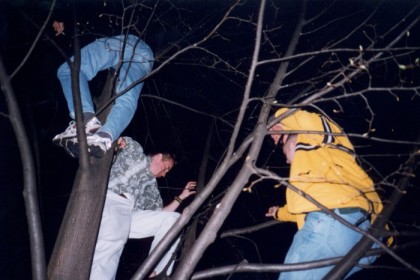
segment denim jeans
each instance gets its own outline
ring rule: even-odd
[[[342,256],[346,255],[357,242],[361,239],[362,235],[344,225],[326,213],[320,212],[310,212],[306,217],[304,225],[295,235],[291,246],[285,258],[285,264],[289,264],[319,260]],[[308,280],[318,280],[323,278],[332,268],[331,266],[321,268],[281,273],[278,280],[299,280],[303,279]],[[361,211],[349,214],[340,214],[336,208],[334,212],[352,224],[358,224],[359,228],[366,230],[370,227],[370,222]],[[360,259],[359,264],[372,264],[375,260],[377,256],[371,256]],[[348,277],[361,269],[360,267],[355,267],[345,276]],[[372,247],[378,247],[375,243]]]
[[[82,105],[82,109],[84,113],[94,113],[95,110],[88,83],[99,71],[111,68],[119,69],[119,75],[115,86],[115,90],[117,94],[121,92],[134,82],[151,72],[153,64],[153,53],[149,46],[137,37],[133,35],[128,35],[124,53],[122,52],[125,35],[99,39],[82,48],[81,53],[80,78],[80,89]],[[140,83],[116,99],[111,111],[102,127],[99,131],[104,131],[111,135],[112,140],[116,140],[128,125],[133,117],[136,110],[143,83]],[[71,72],[68,64],[64,63],[58,68],[57,75],[60,81],[68,107],[70,113],[70,117],[74,120],[75,114],[71,84]],[[74,57],[70,58],[73,62]]]

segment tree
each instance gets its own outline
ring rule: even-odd
[[[42,236],[42,231],[37,198],[37,191],[35,183],[35,169],[30,147],[23,124],[19,108],[15,98],[13,88],[11,85],[10,79],[4,66],[2,59],[0,55],[0,81],[2,90],[6,97],[10,114],[9,118],[13,126],[19,145],[21,156],[23,160],[24,188],[23,196],[24,195],[30,233],[31,245],[31,255],[34,261],[33,272],[32,272],[34,279],[44,279],[46,275],[45,270],[45,265],[44,244]]]
[[[395,108],[401,103],[410,105],[405,113],[418,107],[419,84],[415,77],[418,73],[418,5],[413,1],[407,1],[397,9],[393,2],[347,4],[332,2],[272,2],[237,1],[207,4],[213,6],[204,13],[201,4],[160,2],[155,5],[145,2],[137,2],[133,5],[124,5],[122,15],[108,14],[106,18],[122,27],[133,26],[148,40],[163,34],[156,30],[166,30],[165,37],[174,35],[175,40],[159,41],[162,51],[156,50],[157,64],[149,83],[156,87],[149,89],[152,94],[144,93],[142,99],[143,109],[140,128],[134,119],[130,132],[142,135],[144,143],[155,143],[157,133],[152,124],[169,122],[173,127],[169,127],[167,135],[178,143],[190,143],[187,137],[194,138],[195,144],[202,142],[198,135],[207,135],[207,118],[217,129],[209,154],[206,173],[200,178],[205,184],[196,199],[186,208],[177,224],[136,273],[135,279],[143,279],[165,248],[193,219],[203,227],[197,230],[198,238],[188,252],[184,252],[172,279],[199,279],[244,271],[268,271],[277,273],[284,269],[294,269],[283,265],[268,266],[240,263],[225,269],[197,272],[198,265],[206,260],[208,248],[219,241],[219,235],[224,227],[231,227],[229,217],[236,208],[243,207],[243,196],[251,196],[256,199],[255,193],[269,192],[278,194],[276,190],[266,190],[275,184],[291,188],[282,172],[272,172],[273,167],[267,158],[271,153],[264,142],[268,128],[275,120],[269,119],[274,109],[282,106],[305,107],[321,110],[342,122],[345,130],[357,145],[359,158],[375,179],[376,185],[386,201],[393,190],[401,190],[394,180],[414,173],[404,173],[402,163],[410,156],[416,157],[411,148],[418,144],[416,136],[419,125],[413,124],[412,131],[404,131],[402,126],[393,128],[402,135],[389,133],[388,123],[400,121],[402,113],[396,110],[392,119],[381,106],[391,104]],[[202,121],[193,124],[197,130],[192,134],[190,125],[181,118],[193,114]],[[260,221],[258,212],[246,211],[254,216],[254,221]],[[400,12],[393,18],[387,13],[391,10]],[[136,6],[143,13],[130,13]],[[416,188],[408,187],[407,193],[416,192]],[[389,15],[389,22],[379,19]],[[389,254],[393,254],[389,248],[382,246]],[[377,161],[375,157],[381,158],[386,164]],[[184,151],[187,145],[178,144]],[[186,72],[193,67],[194,72]]]

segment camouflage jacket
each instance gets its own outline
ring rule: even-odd
[[[124,193],[128,193],[134,197],[134,211],[139,210],[160,210],[163,206],[162,198],[158,189],[156,179],[149,170],[150,157],[144,154],[142,146],[131,138],[129,137],[124,137],[127,145],[120,153],[115,156],[113,164],[111,168],[108,189],[118,194]]]

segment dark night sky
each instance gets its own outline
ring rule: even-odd
[[[202,51],[194,50],[181,56],[145,83],[136,115],[124,134],[133,137],[143,144],[148,153],[165,147],[177,154],[179,164],[161,183],[164,200],[171,199],[188,180],[197,178],[204,145],[210,126],[215,125],[218,133],[214,137],[208,175],[213,171],[227,146],[231,129],[225,124],[150,96],[161,97],[210,114],[220,116],[233,123],[241,100],[246,79],[242,74],[197,65],[201,63],[211,65],[211,57]],[[52,144],[52,137],[63,130],[69,121],[66,105],[56,75],[57,68],[64,60],[45,38],[36,47],[33,54],[12,82],[31,143],[36,162],[39,200],[41,209],[47,259],[51,252],[71,189],[78,163]],[[19,153],[12,127],[6,116],[7,108],[3,94],[0,98],[0,229],[0,279],[30,279],[29,245],[22,194],[23,184]],[[202,37],[224,13],[230,1],[204,1],[180,0],[163,16],[165,27],[152,22],[143,36],[159,58],[155,68],[167,57],[174,52],[174,48],[164,52],[168,46],[186,46]],[[254,263],[281,263],[294,234],[294,224],[283,224],[272,228],[240,238],[228,238],[218,241],[208,249],[199,269],[236,263],[244,259]],[[27,17],[40,24],[45,14],[48,1],[0,0],[0,46],[9,74],[20,62],[37,32]],[[420,99],[409,92],[399,93],[399,102],[391,94],[369,96],[369,103],[375,112],[375,137],[414,141],[420,130],[419,119]],[[343,1],[317,22],[321,26],[330,23],[340,15],[352,15],[342,18],[342,23],[331,24],[327,32],[319,32],[303,38],[299,52],[322,48],[325,42],[336,40],[349,32],[355,23],[363,19],[378,1]],[[247,72],[253,48],[254,33],[249,24],[233,22],[222,27],[221,34],[229,39],[215,38],[204,46],[239,68],[243,73]],[[273,189],[269,183],[255,189],[253,193],[241,194],[222,230],[253,225],[265,221],[264,212],[270,206],[283,201],[284,190]],[[354,143],[361,158],[375,166],[376,170],[370,169],[370,173],[375,180],[395,169],[403,162],[412,146],[379,143],[355,137]],[[121,1],[78,1],[77,15],[86,34],[81,37],[82,44],[92,41],[96,36],[113,34],[104,17],[98,18],[99,13],[119,14]],[[270,35],[281,52],[285,50],[299,10],[298,1],[273,1],[281,8],[277,12],[269,0],[267,7],[267,26],[283,26]],[[335,119],[347,132],[360,133],[366,131],[369,114],[365,105],[359,97],[339,103],[346,113],[334,115]],[[378,32],[390,27],[396,19],[414,8],[416,0],[392,1],[388,0],[372,20]],[[394,220],[403,230],[418,222],[418,177],[399,207]],[[416,279],[416,274],[397,270],[376,269],[355,274],[352,279]],[[260,162],[287,175],[287,167],[282,156],[273,153],[273,146],[267,141],[261,153]],[[263,96],[277,69],[277,65],[261,67],[253,89],[253,97]],[[258,9],[257,1],[249,1],[242,7],[238,8],[234,15],[255,19]],[[395,81],[395,74],[391,68],[371,74],[381,76],[382,86]],[[276,274],[239,274],[230,279],[276,279]],[[68,20],[72,14],[67,1],[59,1],[60,11],[53,15]],[[288,91],[282,91],[281,102],[289,102],[304,86],[295,85]],[[240,140],[254,127],[256,115],[251,108]],[[68,54],[72,53],[68,32],[65,37],[53,38]],[[90,83],[94,94],[100,92],[106,73],[102,73]],[[419,28],[418,23],[407,40],[411,46],[419,47]],[[301,79],[312,76],[323,70],[314,65],[300,71]],[[328,1],[309,1],[309,14],[315,14]],[[420,268],[419,256],[415,249],[402,254]],[[335,102],[325,102],[317,105],[330,114],[339,108]],[[402,78],[413,79],[413,86],[419,85],[419,68]],[[227,176],[216,192],[222,192],[232,181],[235,174],[234,169],[231,177]],[[261,59],[274,56],[269,47],[263,46]],[[360,40],[367,40],[362,35],[344,47],[357,48]],[[390,258],[382,257],[377,265],[396,264]],[[131,249],[141,246],[130,242]],[[146,9],[139,21],[147,17]],[[360,86],[355,83],[350,86],[356,89]],[[49,25],[47,33],[52,35]],[[381,157],[376,154],[388,154]]]

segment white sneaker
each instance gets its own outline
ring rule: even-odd
[[[65,141],[69,139],[77,137],[76,123],[75,121],[71,121],[65,131],[55,136],[52,140],[53,143],[59,146],[61,146],[65,145]],[[102,127],[102,125],[100,121],[95,117],[94,117],[88,121],[85,127],[85,131],[87,135],[95,133],[96,131]]]
[[[87,136],[88,153],[96,158],[102,158],[111,147],[112,143],[111,139],[107,137],[102,137],[97,134],[91,134]],[[80,155],[80,151],[78,143],[77,137],[75,137],[60,141],[61,145],[66,152],[73,158],[78,158]]]
[[[88,148],[90,155],[91,155],[97,158],[102,158],[111,147],[112,146],[112,142],[110,138],[106,137],[102,137],[97,134],[91,134],[87,136],[87,142]]]
[[[80,154],[80,152],[76,137],[61,141],[61,145],[67,154],[74,158],[78,158]]]

